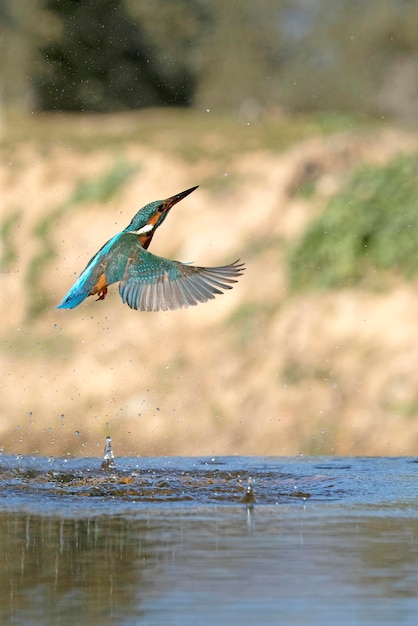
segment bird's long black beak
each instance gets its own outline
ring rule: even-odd
[[[170,209],[177,203],[191,193],[199,187],[195,186],[166,199],[163,202],[163,209],[164,211],[168,211]]]

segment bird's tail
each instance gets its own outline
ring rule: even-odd
[[[71,288],[63,299],[61,303],[56,307],[59,309],[71,309],[76,307],[80,304],[86,299],[89,294],[77,281]]]

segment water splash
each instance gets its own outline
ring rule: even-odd
[[[111,437],[107,435],[106,439],[103,457],[103,460],[101,466],[101,470],[108,470],[116,468],[116,464],[114,460],[114,455],[112,447]]]

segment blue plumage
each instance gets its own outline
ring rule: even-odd
[[[138,212],[127,227],[107,242],[92,258],[57,308],[70,309],[80,305],[88,296],[97,294],[100,300],[104,299],[109,285],[120,281],[119,292],[124,303],[136,310],[151,311],[176,309],[195,305],[213,298],[224,290],[230,289],[244,269],[244,265],[237,261],[225,266],[208,268],[189,265],[151,254],[147,249],[157,228],[164,220],[173,205],[197,188],[194,187],[162,201],[156,201],[147,205]]]

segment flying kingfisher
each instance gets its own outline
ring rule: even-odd
[[[97,300],[104,300],[110,285],[119,281],[119,292],[123,302],[133,309],[144,311],[173,310],[195,305],[213,298],[224,290],[233,288],[231,283],[235,283],[244,270],[244,264],[238,260],[228,265],[216,267],[200,267],[187,264],[157,256],[147,251],[156,230],[162,223],[173,206],[195,190],[195,186],[169,198],[152,202],[140,209],[127,227],[108,241],[92,258],[57,308],[70,309],[80,305],[88,296],[97,295]]]

